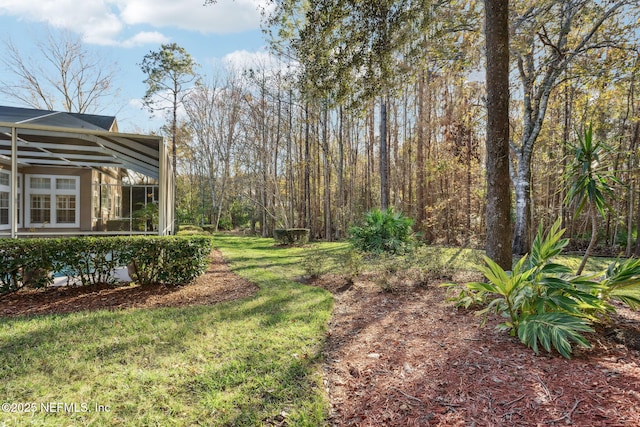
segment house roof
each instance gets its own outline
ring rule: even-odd
[[[158,178],[161,152],[163,138],[159,136],[118,133],[115,117],[0,106],[0,162],[9,163],[11,156],[12,129],[16,129],[18,166],[64,166],[92,168],[111,167],[119,167],[135,171],[154,178]]]
[[[16,107],[0,106],[0,122],[29,123],[59,127],[67,127],[98,130],[117,131],[117,123],[115,116],[108,116],[89,114],[72,113],[33,109]]]

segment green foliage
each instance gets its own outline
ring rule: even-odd
[[[586,348],[591,348],[590,343],[579,332],[592,332],[593,330],[589,325],[588,321],[582,318],[562,312],[550,312],[552,313],[530,314],[522,317],[518,330],[518,335],[521,341],[531,346],[535,353],[538,354],[538,341],[547,352],[551,352],[553,346],[563,357],[570,358],[572,350],[571,342]]]
[[[188,283],[204,272],[208,264],[208,257],[212,248],[212,240],[207,237],[194,237],[168,236],[166,237],[153,237],[131,238],[129,245],[131,253],[131,274],[133,279],[142,285],[160,283],[167,285],[179,285]]]
[[[193,224],[180,224],[178,228],[179,231],[194,231],[203,232],[203,227]]]
[[[326,269],[326,265],[328,260],[326,255],[320,251],[316,250],[310,250],[304,257],[302,262],[302,266],[306,276],[310,278],[314,279],[320,276],[325,273]]]
[[[362,270],[364,266],[364,260],[363,255],[358,251],[353,249],[349,249],[341,260],[341,265],[343,273],[346,279],[349,284],[353,284],[354,279],[361,274]]]
[[[81,237],[58,239],[37,238],[33,239],[0,239],[0,293],[12,292],[25,285],[37,287],[46,287],[53,282],[52,272],[61,272],[83,285],[114,282],[114,269],[131,264],[133,279],[141,284],[160,283],[175,285],[187,283],[205,271],[208,264],[208,257],[212,247],[211,239],[207,237],[143,236],[127,237]]]
[[[571,183],[564,202],[575,201],[579,204],[574,215],[579,216],[586,204],[594,205],[602,217],[606,215],[606,209],[611,209],[607,199],[614,194],[610,182],[619,183],[617,179],[601,166],[602,154],[609,149],[603,142],[594,142],[592,125],[590,124],[583,135],[578,135],[578,143],[575,149],[575,159],[570,171],[570,178],[573,182]]]
[[[604,300],[615,299],[620,301],[626,304],[635,310],[640,309],[640,259],[635,259],[631,258],[621,262],[618,261],[610,264],[601,283],[601,296]]]
[[[215,240],[233,270],[261,288],[252,296],[220,304],[146,309],[86,311],[61,315],[45,315],[3,318],[0,324],[0,364],[2,372],[0,392],[5,402],[89,402],[108,406],[110,411],[85,413],[3,413],[0,417],[0,425],[17,426],[170,426],[249,427],[270,425],[275,416],[285,411],[289,414],[278,425],[299,426],[326,426],[327,404],[319,372],[333,300],[330,293],[318,287],[304,286],[294,281],[299,275],[299,256],[305,249],[297,247],[274,249],[272,240],[223,235]],[[322,244],[329,251],[341,251],[347,245],[338,243]]]
[[[215,226],[211,224],[206,224],[202,226],[202,230],[205,232],[210,233],[214,233],[215,231]]]
[[[167,91],[173,94],[181,92],[183,85],[187,84],[195,80],[196,76],[195,71],[197,65],[191,56],[186,50],[175,43],[162,44],[159,51],[153,51],[144,56],[142,63],[140,64],[141,70],[146,76],[144,82],[147,86],[147,90],[143,98],[143,104],[153,112],[158,102],[153,95]],[[162,100],[166,99],[163,95]],[[177,108],[174,104],[173,109]]]
[[[506,271],[486,256],[485,265],[480,268],[488,282],[473,282],[465,285],[468,292],[460,294],[459,305],[467,305],[480,300],[488,301],[488,305],[477,313],[484,314],[494,312],[509,319],[497,327],[509,331],[513,335],[517,334],[521,341],[538,353],[538,342],[547,352],[554,348],[564,357],[570,357],[572,343],[585,347],[591,346],[581,333],[592,331],[590,324],[595,318],[595,314],[606,312],[610,308],[598,297],[601,287],[598,283],[576,276],[570,276],[571,269],[552,261],[566,245],[569,240],[561,238],[564,231],[560,229],[560,220],[556,222],[545,236],[541,225],[532,246],[531,254],[523,257],[516,263],[511,271]]]
[[[53,268],[54,260],[51,258],[56,254],[55,247],[51,240],[43,239],[34,240],[33,242],[28,239],[6,239],[0,239],[0,294],[17,290],[24,285],[28,285],[34,287],[46,287],[54,280],[50,273]]]
[[[194,236],[211,235],[209,229],[205,230],[205,227],[201,227],[196,225],[190,224],[181,224],[177,233],[176,234],[180,236]]]
[[[229,207],[229,215],[231,218],[232,227],[243,227],[248,225],[250,221],[253,210],[252,204],[246,200],[242,199],[234,199],[231,203]]]
[[[303,245],[309,242],[310,230],[303,228],[291,228],[289,229],[274,229],[274,238],[277,243],[281,245]]]
[[[113,273],[115,269],[128,263],[131,255],[127,242],[128,237],[78,237],[74,238],[56,239],[51,241],[54,252],[50,256],[55,257],[54,266],[55,271],[63,272],[70,277],[74,277],[83,285],[115,282]],[[36,241],[45,239],[32,239]]]
[[[591,125],[584,131],[584,135],[578,135],[578,143],[575,149],[575,159],[570,171],[569,179],[572,183],[567,192],[565,203],[573,201],[578,204],[575,213],[576,218],[587,205],[591,222],[592,231],[589,245],[586,250],[581,264],[578,269],[577,274],[581,274],[588,258],[597,240],[597,219],[596,210],[603,217],[611,207],[607,200],[615,196],[611,183],[620,183],[618,179],[609,172],[607,168],[602,166],[602,153],[611,149],[601,142],[594,142],[593,137],[593,130]]]
[[[233,228],[233,224],[231,218],[228,216],[222,216],[219,221],[218,224],[218,229],[221,230],[232,230]]]
[[[364,252],[401,254],[407,251],[411,246],[414,240],[412,232],[413,220],[405,216],[400,212],[395,212],[391,207],[383,211],[376,209],[369,211],[365,216],[363,226],[352,226],[349,231],[351,242],[355,248]]]

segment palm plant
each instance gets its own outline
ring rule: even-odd
[[[594,142],[592,126],[590,124],[582,136],[578,134],[578,143],[575,149],[574,163],[570,170],[570,178],[572,182],[565,198],[565,204],[572,201],[577,202],[576,217],[587,207],[591,225],[591,238],[581,263],[577,271],[578,276],[583,270],[597,240],[597,213],[599,212],[601,216],[605,216],[605,210],[611,208],[606,199],[614,195],[610,182],[618,183],[617,179],[606,171],[601,165],[601,155],[607,147],[603,142]]]
[[[363,226],[352,226],[349,231],[351,242],[355,248],[364,252],[381,253],[391,253],[395,254],[405,252],[413,241],[412,230],[413,220],[405,216],[400,212],[395,212],[391,207],[384,210],[374,209],[366,213]]]

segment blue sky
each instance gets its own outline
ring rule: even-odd
[[[36,55],[35,43],[46,35],[47,29],[69,31],[81,37],[87,49],[117,64],[118,74],[117,85],[121,88],[120,95],[101,110],[100,114],[117,116],[121,132],[146,132],[157,129],[163,121],[158,119],[150,120],[149,113],[139,108],[139,100],[145,93],[144,77],[138,65],[148,52],[159,49],[162,43],[174,42],[186,49],[200,66],[198,71],[204,75],[212,73],[216,64],[231,62],[237,64],[250,64],[255,61],[262,61],[266,54],[264,41],[260,28],[260,9],[267,4],[267,0],[219,0],[216,4],[204,6],[204,0],[0,0],[0,40],[4,41],[10,38],[26,58]],[[9,99],[1,99],[0,104],[22,106]],[[4,79],[7,73],[2,64],[0,70]]]

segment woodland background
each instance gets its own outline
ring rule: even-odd
[[[278,227],[307,227],[318,239],[340,239],[370,208],[391,206],[416,220],[415,228],[428,243],[483,245],[485,230],[485,97],[482,5],[475,2],[382,2],[376,6],[327,6],[315,1],[305,8],[297,2],[282,1],[264,28],[281,60],[281,66],[238,71],[222,70],[214,78],[194,86],[183,100],[188,119],[178,123],[179,213],[182,222],[217,224],[219,228],[244,227],[268,237]],[[565,201],[576,140],[591,123],[595,138],[608,146],[597,165],[601,173],[617,178],[606,216],[599,218],[599,250],[611,253],[640,254],[637,232],[640,216],[638,149],[640,129],[638,11],[636,2],[540,1],[512,1],[510,6],[511,104],[511,184],[515,191],[514,223],[522,197],[528,199],[526,236],[530,237],[539,222],[549,224],[561,216],[575,249],[585,249],[591,230],[586,212],[575,217],[576,207]],[[363,51],[358,51],[358,31],[365,31]],[[526,193],[517,191],[529,180]]]
[[[275,228],[308,227],[314,239],[341,240],[369,209],[391,207],[416,220],[414,228],[426,243],[481,246],[485,244],[487,95],[485,77],[485,2],[424,0],[326,1],[271,0],[264,11],[263,30],[275,60],[249,69],[225,68],[202,70],[179,45],[163,45],[138,64],[148,76],[147,108],[166,111],[167,123],[163,130],[171,140],[177,172],[177,211],[179,223],[212,224],[219,229],[239,228],[271,237]],[[640,255],[640,208],[638,154],[640,134],[639,53],[640,4],[637,0],[599,1],[511,0],[509,4],[510,114],[510,177],[501,184],[512,189],[513,251],[524,254],[539,223],[551,224],[560,216],[574,250],[585,250],[592,233],[589,212],[565,197],[575,178],[576,148],[580,136],[592,125],[594,140],[603,144],[599,157],[590,165],[609,190],[604,192],[609,209],[597,216],[598,250],[610,254]],[[47,75],[43,80],[57,84],[53,95],[44,93],[34,69],[9,40],[5,44],[7,69],[22,80],[22,85],[0,85],[0,91],[37,108],[50,108],[47,100],[64,95],[64,109],[89,113],[105,91],[111,90],[110,78],[78,40],[51,37],[42,53],[63,78]]]

